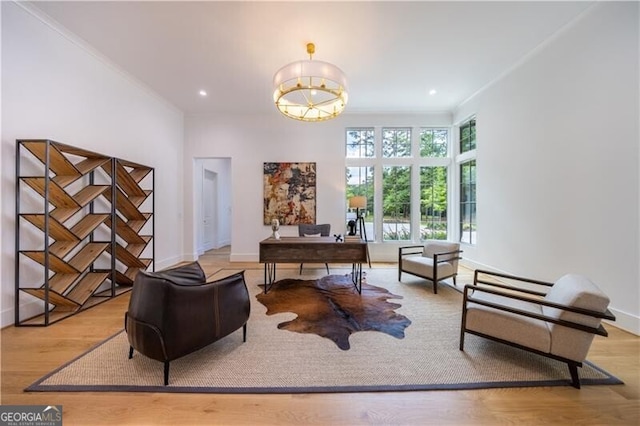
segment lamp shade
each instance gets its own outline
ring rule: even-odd
[[[309,59],[288,64],[276,72],[273,80],[274,88],[273,99],[278,110],[287,117],[303,121],[323,121],[336,117],[344,110],[348,100],[346,76],[338,67],[328,62],[316,61]],[[314,53],[315,47],[311,42],[307,46],[307,51],[310,55]]]
[[[366,208],[367,204],[367,200],[365,196],[355,196],[350,198],[349,199],[349,208],[356,208],[361,209]]]

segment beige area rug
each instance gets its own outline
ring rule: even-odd
[[[163,386],[163,364],[135,352],[133,359],[128,359],[129,346],[124,332],[119,333],[76,359],[57,369],[28,387],[26,391],[122,391],[220,393],[290,393],[470,389],[497,387],[570,386],[570,376],[566,364],[471,335],[466,336],[464,353],[458,349],[462,294],[454,288],[444,285],[433,295],[431,283],[404,274],[402,282],[398,282],[396,269],[365,269],[368,284],[386,288],[392,293],[404,297],[392,301],[403,305],[394,311],[412,320],[402,340],[376,331],[357,332],[349,337],[350,350],[340,350],[332,340],[311,334],[304,334],[278,329],[278,323],[295,318],[294,314],[285,313],[267,316],[265,307],[255,299],[264,278],[262,269],[246,270],[246,280],[251,296],[251,312],[246,343],[242,343],[242,330],[238,331],[207,347],[171,363],[169,386]],[[589,362],[579,372],[583,385],[618,384],[622,382]],[[301,277],[295,269],[278,268],[278,279],[287,278],[313,279],[327,274],[324,269],[305,268]],[[237,270],[222,270],[211,278],[218,278],[231,274]],[[331,274],[345,274],[348,270],[332,268]]]

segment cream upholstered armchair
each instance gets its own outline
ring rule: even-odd
[[[437,285],[439,281],[452,277],[455,286],[458,269],[458,262],[461,258],[462,249],[461,251],[458,243],[449,242],[438,240],[429,240],[423,245],[408,246],[399,248],[398,265],[398,279],[400,282],[402,272],[418,276],[432,281],[434,294],[437,294]]]
[[[574,274],[565,275],[553,283],[479,270],[475,270],[473,285],[466,285],[464,289],[460,341],[460,350],[464,350],[464,341],[465,333],[473,334],[567,363],[574,388],[581,388],[577,367],[581,367],[595,335],[607,336],[607,332],[601,324],[601,319],[616,320],[608,309],[609,299],[595,284],[585,277]],[[506,284],[505,281],[517,283],[517,285]]]

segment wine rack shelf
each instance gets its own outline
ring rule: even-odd
[[[17,140],[16,149],[16,270],[15,325],[47,326],[130,290],[138,271],[154,268],[155,249],[154,238],[154,168],[49,140]],[[23,312],[34,303],[25,303],[24,297],[32,298],[27,302],[41,301],[42,310],[36,314]],[[32,280],[31,275],[42,275],[39,280]]]

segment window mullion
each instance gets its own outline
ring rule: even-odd
[[[420,209],[421,201],[420,178],[420,127],[413,127],[411,130],[411,190],[411,215],[410,219],[411,239],[412,242],[420,241]]]
[[[420,242],[420,232],[421,200],[420,175],[420,166],[414,162],[411,167],[411,221],[410,219],[411,227],[411,242]]]
[[[382,191],[382,177],[383,173],[382,156],[382,126],[374,126],[374,150],[375,154],[374,183],[374,217],[376,218],[374,225],[375,242],[382,242],[382,237],[383,208],[382,199],[383,198]]]

